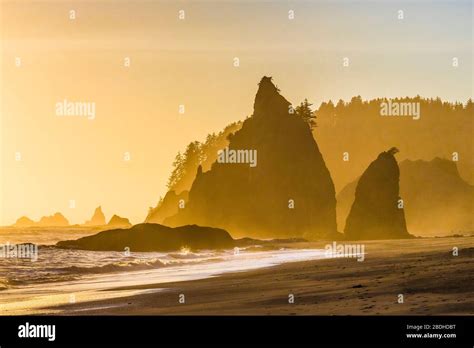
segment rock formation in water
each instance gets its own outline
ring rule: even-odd
[[[394,155],[397,151],[394,147],[388,151],[382,153],[369,166],[359,179],[355,193],[355,199],[347,219],[344,231],[346,238],[355,240],[364,239],[385,239],[408,238],[411,237],[407,230],[402,202],[400,201],[399,190],[399,178],[400,174],[398,164]]]
[[[16,222],[12,225],[15,227],[28,227],[35,226],[36,224],[36,222],[25,216],[23,216],[16,220]]]
[[[44,216],[38,221],[34,221],[29,218],[25,216],[19,218],[12,226],[15,227],[61,227],[70,226],[68,220],[60,213],[58,212],[53,215],[49,216]]]
[[[81,238],[77,240],[63,241],[57,243],[57,247],[87,250],[106,251],[117,251],[144,252],[181,250],[184,246],[193,250],[204,249],[215,249],[232,248],[234,245],[234,241],[227,231],[221,229],[191,225],[172,228],[163,225],[143,223],[139,224],[127,229],[118,229],[103,231],[95,235]]]
[[[51,216],[43,216],[40,220],[36,225],[38,226],[51,227],[58,227],[69,226],[69,221],[60,213],[58,212]]]
[[[180,209],[175,216],[165,219],[164,223],[173,226],[196,224],[224,228],[235,236],[245,236],[266,238],[304,237],[308,239],[325,238],[334,238],[337,234],[336,230],[335,191],[331,177],[309,127],[302,119],[294,113],[289,103],[280,93],[269,77],[264,77],[261,81],[255,98],[253,115],[245,120],[241,129],[230,136],[228,148],[221,152],[209,171],[197,174],[189,193],[189,200],[184,209]]]
[[[101,226],[106,224],[106,221],[105,216],[102,211],[101,206],[100,206],[96,208],[92,217],[91,220],[87,221],[86,221],[84,225],[89,226]]]
[[[407,227],[411,234],[419,236],[451,235],[457,233],[470,232],[474,230],[473,221],[473,215],[474,187],[462,179],[457,170],[456,162],[436,157],[432,161],[416,160],[417,161],[407,160],[400,162],[400,193],[403,198]],[[338,225],[342,230],[354,199],[357,180],[345,186],[337,196],[337,203]]]
[[[127,228],[131,226],[133,226],[127,218],[123,218],[117,215],[113,215],[113,216],[110,220],[107,225],[109,227],[116,227]]]

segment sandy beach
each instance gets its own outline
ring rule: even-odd
[[[474,237],[450,237],[379,241],[357,242],[365,244],[365,260],[359,263],[356,258],[341,258],[293,262],[257,270],[227,274],[206,279],[160,284],[150,284],[110,290],[117,292],[149,289],[149,292],[136,295],[50,307],[56,314],[73,315],[375,315],[474,315]],[[319,242],[290,246],[322,249],[328,242]],[[458,248],[458,256],[453,255],[453,247]],[[398,302],[399,294],[403,295],[403,303]]]

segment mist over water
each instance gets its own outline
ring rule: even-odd
[[[70,227],[64,228],[30,228],[0,227],[0,244],[13,243],[19,244],[22,243],[34,243],[40,245],[53,245],[62,240],[77,239],[88,235],[95,234],[100,230]]]

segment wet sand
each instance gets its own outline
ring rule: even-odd
[[[365,245],[365,259],[362,263],[353,258],[341,258],[295,262],[258,270],[227,274],[207,279],[115,289],[122,290],[153,289],[158,290],[146,294],[71,304],[50,308],[54,312],[66,315],[442,315],[474,315],[474,237],[456,238],[431,238],[406,240],[354,242]],[[307,248],[324,248],[327,242],[305,243],[297,246]],[[459,248],[459,256],[453,256],[453,247]],[[398,303],[399,294],[403,295],[403,303]]]

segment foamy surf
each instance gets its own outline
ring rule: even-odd
[[[284,250],[263,251],[259,252],[242,250],[238,253],[228,250],[215,253],[204,252],[202,256],[196,253],[194,258],[175,261],[171,265],[154,267],[137,270],[130,270],[118,272],[83,274],[74,274],[74,279],[50,282],[39,282],[17,285],[1,292],[0,303],[0,314],[7,315],[61,313],[59,306],[73,303],[85,303],[90,301],[137,295],[151,291],[159,291],[166,288],[166,283],[201,279],[217,276],[221,274],[246,271],[273,266],[285,263],[312,260],[325,258],[325,251],[318,249],[288,249]],[[152,285],[156,285],[156,289],[124,290],[117,290],[126,287]],[[162,258],[174,259],[172,255],[163,254]]]

